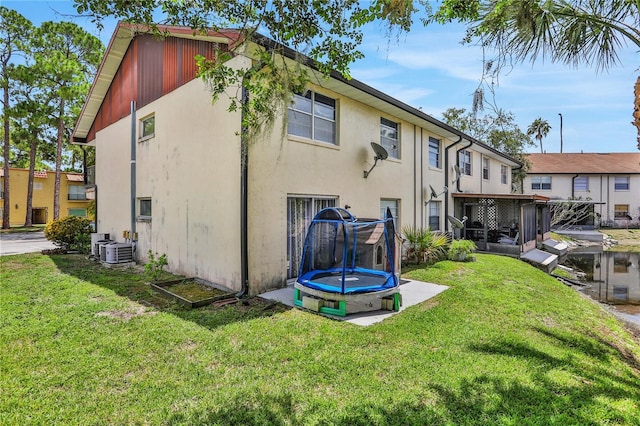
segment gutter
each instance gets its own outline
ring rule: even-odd
[[[235,295],[238,299],[248,295],[248,234],[247,230],[248,222],[248,142],[246,139],[246,129],[242,128],[240,136],[241,150],[241,155],[240,159],[241,163],[240,188],[241,193],[240,202],[240,234],[241,268],[241,291]],[[248,89],[243,84],[242,91],[242,104],[245,105],[248,103],[249,97]],[[244,123],[244,109],[242,109],[241,123]]]
[[[444,160],[445,183],[448,187],[449,181],[449,149],[460,143],[463,139],[462,135],[458,135],[458,140],[449,146],[445,147]],[[449,190],[445,196],[444,203],[444,208],[445,216],[449,214],[448,206],[449,202]],[[445,232],[449,232],[449,226],[448,221],[445,217],[444,224],[444,228]]]
[[[460,166],[459,161],[459,155],[460,151],[464,150],[472,146],[473,145],[473,141],[469,141],[468,145],[467,145],[456,150],[456,165]],[[462,192],[460,185],[460,180],[459,178],[456,182],[456,188],[457,192]],[[462,171],[460,173],[462,176]],[[481,178],[482,180],[482,176],[480,176]]]

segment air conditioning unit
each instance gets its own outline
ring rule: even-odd
[[[110,240],[110,234],[108,233],[91,233],[91,255],[98,258],[99,254],[98,243],[103,242],[109,242]]]
[[[105,262],[110,264],[125,263],[133,261],[133,245],[125,243],[113,243],[105,245]]]
[[[114,241],[110,240],[103,240],[105,241],[101,241],[96,244],[96,257],[101,261],[106,261],[106,247],[109,245],[114,243]]]

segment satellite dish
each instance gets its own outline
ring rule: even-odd
[[[447,217],[453,228],[460,229],[464,228],[464,222],[468,219],[467,216],[463,216],[463,219],[461,220],[453,216],[449,215]]]
[[[448,192],[448,187],[446,186],[443,187],[443,192],[442,192],[438,194],[431,185],[429,185],[430,191],[431,199],[437,198],[441,195]]]
[[[374,164],[372,166],[368,171],[364,171],[364,178],[367,178],[370,173],[377,164],[378,160],[384,160],[388,158],[388,153],[386,149],[382,146],[374,142],[371,142],[371,146],[375,154],[374,160]]]
[[[454,183],[458,181],[460,179],[461,173],[459,166],[456,163],[454,166],[455,178],[452,182]]]
[[[384,160],[388,158],[388,153],[386,149],[382,146],[374,142],[371,142],[371,144],[372,148],[375,153],[378,160]]]
[[[430,184],[429,186],[431,193],[431,198],[437,198],[438,196],[438,195],[435,191],[433,187]]]

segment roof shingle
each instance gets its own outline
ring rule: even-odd
[[[636,153],[559,153],[537,154],[528,154],[527,157],[531,163],[531,167],[528,173],[533,174],[539,174],[543,173],[554,174],[640,174],[640,152]]]

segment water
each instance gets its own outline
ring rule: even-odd
[[[610,251],[595,250],[591,247],[591,251],[572,251],[568,253],[567,258],[562,264],[585,273],[585,285],[583,292],[599,302],[611,305],[620,316],[640,326],[640,253],[629,253]]]

